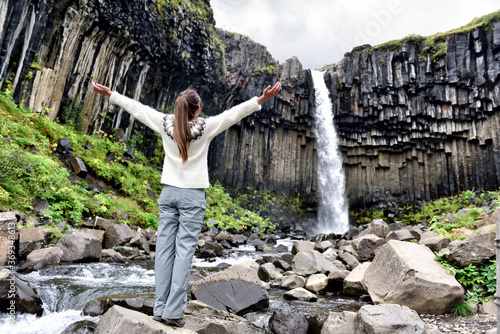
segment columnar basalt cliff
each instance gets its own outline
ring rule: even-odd
[[[494,22],[489,27],[475,29],[468,32],[447,35],[440,45],[442,54],[424,53],[424,43],[404,43],[398,50],[386,51],[381,48],[367,48],[350,53],[339,63],[329,68],[326,77],[334,104],[334,112],[344,158],[348,193],[351,203],[376,202],[395,199],[408,200],[427,200],[474,188],[491,190],[499,187],[500,179],[500,22]]]
[[[153,133],[91,90],[90,81],[99,82],[157,109],[170,110],[178,92],[190,86],[198,90],[204,101],[203,112],[211,115],[261,93],[264,86],[279,80],[283,81],[283,89],[278,97],[264,104],[262,110],[244,119],[213,141],[209,155],[211,181],[219,180],[227,187],[270,189],[314,202],[316,198],[316,143],[313,126],[314,90],[309,70],[304,69],[295,56],[281,65],[260,45],[241,35],[217,31],[208,0],[179,1],[180,5],[162,8],[156,0],[5,0],[0,3],[0,89],[12,91],[16,101],[64,123],[71,123],[90,134],[122,128],[128,140],[138,131],[144,139],[140,148],[148,158],[152,156],[157,138]],[[362,204],[390,200],[426,200],[472,188],[497,188],[500,184],[500,106],[500,22],[469,31],[445,36],[437,49],[431,50],[421,41],[407,42],[389,49],[365,47],[347,54],[340,62],[326,69],[325,79],[330,89],[345,167],[349,202]]]
[[[263,109],[242,120],[238,125],[233,127],[214,141],[210,163],[213,176],[225,184],[240,188],[247,186],[258,189],[268,189],[294,195],[300,194],[305,197],[310,196],[314,197],[316,189],[316,161],[315,142],[311,134],[313,104],[309,70],[304,70],[296,57],[291,58],[281,65],[273,59],[264,46],[255,43],[245,36],[220,31],[219,35],[226,47],[226,60],[228,75],[228,82],[225,91],[221,92],[219,101],[222,106],[230,106],[261,94],[264,87],[278,80],[282,81],[283,87],[279,96],[263,105]]]

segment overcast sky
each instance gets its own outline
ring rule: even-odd
[[[376,45],[387,41],[404,37],[410,34],[418,34],[426,36],[460,27],[470,22],[473,18],[482,16],[500,9],[500,2],[496,0],[421,0],[417,1],[407,0],[210,0],[213,9],[217,27],[250,36],[256,42],[264,45],[276,60],[282,63],[293,56],[297,56],[305,68],[320,68],[327,64],[336,63],[342,59],[344,53],[351,50],[355,46],[365,44]]]

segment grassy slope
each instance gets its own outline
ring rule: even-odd
[[[123,210],[130,217],[122,221],[144,227],[157,227],[158,219],[157,197],[161,191],[160,174],[139,151],[134,152],[136,160],[124,159],[125,144],[114,140],[113,136],[102,134],[91,136],[51,121],[45,116],[14,104],[8,92],[0,94],[0,183],[0,211],[18,210],[28,216],[33,209],[32,200],[36,197],[47,199],[52,209],[45,215],[56,223],[64,221],[77,225],[84,220],[96,216],[121,219]],[[255,232],[265,233],[270,227],[270,222],[249,211],[244,210],[234,202],[218,183],[208,189],[206,218],[216,221],[220,227],[237,229],[255,227]],[[108,187],[98,193],[84,189],[90,185],[88,180],[78,178],[55,156],[60,138],[69,138],[75,155],[81,158],[97,178],[111,184],[121,183],[119,190]],[[106,158],[112,153],[117,158],[111,162]],[[153,191],[157,196],[149,196],[148,191]],[[230,207],[234,209],[234,213],[228,213]]]

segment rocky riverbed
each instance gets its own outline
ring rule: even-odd
[[[217,229],[214,225],[201,233],[191,278],[190,305],[186,314],[186,330],[202,331],[207,326],[219,326],[229,333],[261,332],[280,333],[298,333],[353,333],[371,328],[380,333],[397,333],[402,327],[417,333],[481,333],[496,327],[495,306],[490,303],[476,305],[476,314],[470,317],[453,317],[449,315],[455,305],[464,298],[465,290],[447,270],[435,261],[437,251],[451,263],[467,264],[486,262],[494,258],[494,223],[498,214],[485,207],[486,214],[473,231],[461,231],[465,236],[463,241],[452,241],[428,231],[425,225],[406,227],[399,223],[388,224],[378,218],[361,228],[355,228],[343,235],[319,235],[309,238],[298,230],[262,237]],[[59,333],[83,320],[97,332],[130,317],[140,319],[152,314],[154,287],[153,261],[156,231],[135,229],[127,225],[96,218],[93,225],[68,233],[54,245],[49,243],[43,227],[22,228],[16,231],[18,253],[22,260],[15,274],[31,294],[16,301],[18,309],[35,315],[18,314],[18,320],[25,326],[14,333],[30,333],[34,325],[57,315],[66,314],[59,320],[62,327],[50,333]],[[14,212],[0,213],[0,228],[13,221],[23,224],[22,217]],[[6,317],[1,317],[0,329],[10,332],[15,328],[8,326]],[[9,271],[3,270],[4,283]],[[4,306],[8,298],[3,296]]]

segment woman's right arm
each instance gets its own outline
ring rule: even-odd
[[[137,101],[122,95],[116,92],[112,92],[108,87],[98,84],[92,83],[93,88],[96,93],[110,97],[110,102],[117,105],[125,110],[141,122],[150,128],[154,131],[160,133],[163,131],[163,119],[166,115]]]

